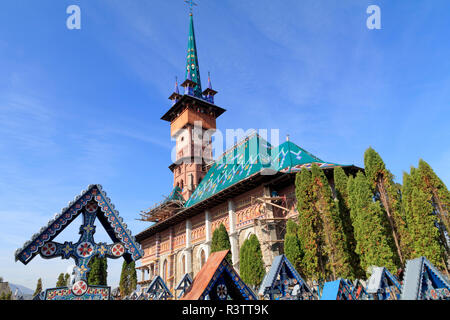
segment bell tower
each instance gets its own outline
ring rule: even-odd
[[[211,137],[216,128],[216,119],[227,110],[215,105],[214,97],[218,92],[212,89],[210,76],[208,73],[208,86],[206,90],[202,91],[192,12],[190,12],[190,20],[188,46],[186,61],[186,67],[185,80],[181,85],[184,89],[183,94],[180,94],[177,79],[175,83],[175,90],[169,98],[172,102],[172,106],[161,119],[170,122],[170,132],[171,136],[176,142],[176,157],[175,162],[168,167],[174,173],[174,187],[179,186],[182,190],[182,194],[185,200],[191,196],[195,189],[206,174],[206,164],[212,161],[212,156]]]

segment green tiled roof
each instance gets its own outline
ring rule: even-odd
[[[175,186],[170,194],[164,202],[170,201],[173,200],[179,200],[184,202],[184,199],[182,195],[181,194],[182,190],[177,186]]]
[[[185,202],[185,208],[190,207],[239,182],[265,169],[270,169],[274,172],[281,172],[286,173],[299,171],[303,168],[310,168],[314,162],[320,167],[325,168],[339,166],[344,166],[337,164],[323,161],[291,142],[287,141],[277,147],[273,147],[265,140],[255,133],[234,146],[233,148],[225,152],[211,167],[204,178],[189,199]]]

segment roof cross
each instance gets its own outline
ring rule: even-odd
[[[197,6],[197,2],[196,4],[193,0],[185,0],[185,3],[189,5],[190,14],[192,14],[192,12],[193,6]]]

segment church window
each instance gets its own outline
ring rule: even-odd
[[[168,267],[167,260],[165,260],[163,264],[163,280],[166,281],[167,281],[168,275]]]
[[[186,272],[186,262],[185,255],[183,255],[182,260],[182,267],[181,265],[182,269],[182,274],[184,275]]]
[[[206,261],[205,251],[203,250],[201,250],[200,261],[200,265],[202,268],[205,263]]]

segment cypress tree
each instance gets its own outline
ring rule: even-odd
[[[256,235],[252,234],[249,239],[249,243],[247,255],[248,255],[248,261],[249,265],[248,270],[251,271],[248,284],[255,286],[259,286],[261,283],[265,274],[265,270],[264,265],[260,243]]]
[[[296,223],[292,220],[288,220],[286,226],[286,232],[284,242],[284,252],[287,258],[294,266],[299,273],[303,275],[301,263],[304,253],[301,247],[301,243],[298,237],[298,227]]]
[[[369,147],[366,151],[364,155],[365,172],[371,188],[375,194],[375,198],[379,200],[386,214],[386,218],[389,224],[397,254],[396,254],[401,264],[405,263],[402,253],[402,237],[409,231],[407,231],[405,218],[401,215],[401,204],[399,200],[400,196],[397,188],[393,180],[394,178],[393,174],[387,169],[384,162],[378,153],[373,149]]]
[[[313,188],[314,196],[316,201],[315,205],[323,221],[324,233],[323,232],[325,246],[324,248],[328,258],[327,267],[332,278],[332,279],[343,278],[354,278],[350,265],[350,258],[346,246],[346,239],[343,228],[338,209],[332,195],[332,192],[327,179],[323,171],[317,165],[313,164],[311,170],[313,182]]]
[[[37,282],[36,288],[34,294],[33,292],[33,296],[35,296],[41,292],[42,290],[42,281],[40,277]]]
[[[418,168],[420,173],[421,181],[421,185],[425,192],[431,194],[431,202],[434,208],[442,233],[450,233],[450,218],[449,214],[450,204],[450,193],[446,186],[442,181],[435,173],[431,167],[428,163],[421,159],[420,158]]]
[[[212,237],[211,248],[211,253],[226,250],[230,250],[231,246],[228,233],[225,226],[222,223],[218,228],[214,230]],[[231,258],[231,252],[227,255],[226,259],[230,262],[232,261]]]
[[[346,238],[346,249],[349,254],[350,266],[351,264],[353,275],[357,278],[362,278],[366,275],[362,267],[361,269],[359,256],[356,252],[356,241],[354,236],[354,232],[352,222],[350,215],[350,209],[348,193],[348,177],[342,168],[343,167],[335,167],[334,170],[334,181],[337,205],[338,207],[340,219],[341,219],[344,233]]]
[[[439,223],[439,219],[435,212],[435,207],[433,207],[432,200],[433,195],[427,191],[423,184],[424,179],[423,174],[420,169],[411,168],[410,175],[404,173],[403,190],[403,199],[408,228],[410,235],[410,244],[409,258],[411,259],[424,256],[437,267],[444,270],[446,266],[445,260],[447,257],[444,244],[440,235]]]
[[[65,282],[66,286],[69,286],[69,282],[70,276],[67,272],[64,277]]]
[[[239,272],[242,279],[245,283],[249,284],[251,271],[249,268],[250,263],[249,262],[249,253],[248,255],[249,250],[249,246],[250,244],[248,239],[245,239],[240,248],[239,255],[239,262],[240,260],[239,267]]]
[[[119,286],[121,298],[127,296],[132,293],[136,289],[137,285],[137,275],[135,267],[135,261],[128,263],[124,260],[122,267],[121,275],[120,280]]]
[[[326,277],[325,266],[325,255],[323,250],[322,227],[322,222],[318,212],[314,209],[312,197],[312,178],[311,174],[307,169],[303,168],[296,176],[295,187],[296,185],[295,193],[296,192],[298,216],[298,235],[303,245],[304,257],[302,261],[302,269],[307,278],[311,280],[322,280]]]
[[[390,244],[388,235],[391,233],[389,227],[385,222],[385,217],[378,200],[374,201],[372,192],[367,178],[362,172],[358,172],[355,178],[349,176],[348,183],[348,196],[350,208],[350,214],[354,231],[354,235],[356,242],[356,252],[359,256],[361,266],[367,273],[369,277],[368,268],[371,266],[383,266],[390,270],[391,273],[395,274],[397,270],[395,255],[394,250]]]
[[[296,189],[297,203],[299,215],[299,237],[303,245],[304,254],[303,265],[305,275],[312,280],[335,279],[340,277],[345,278],[353,277],[352,271],[350,265],[349,256],[346,246],[346,240],[338,210],[332,196],[331,189],[323,172],[318,166],[314,164],[311,169],[311,173],[306,170],[302,170],[297,176],[296,181]]]
[[[88,266],[90,269],[88,276],[88,283],[91,285],[107,285],[107,262],[106,257],[102,258],[95,256],[89,261]]]
[[[64,273],[60,273],[58,277],[57,284],[56,282],[56,287],[64,287],[66,286],[64,278]]]

